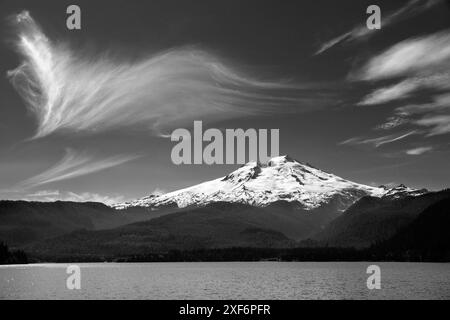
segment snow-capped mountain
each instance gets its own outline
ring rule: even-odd
[[[255,162],[249,162],[226,176],[190,187],[161,195],[151,195],[134,201],[113,205],[117,209],[125,209],[131,207],[148,207],[154,209],[170,206],[175,206],[181,208],[191,206],[202,206],[216,202],[225,202],[242,203],[260,207],[264,207],[279,201],[296,202],[305,210],[315,209],[329,202],[333,199],[339,198],[339,210],[344,210],[361,197],[367,195],[379,197],[386,195],[393,195],[398,191],[402,192],[415,191],[407,188],[389,189],[382,187],[374,187],[353,182],[315,168],[310,165],[301,163],[286,156],[273,157],[265,166]]]
[[[383,194],[383,198],[396,199],[407,196],[418,196],[426,193],[429,191],[426,189],[413,189],[408,187],[403,184],[401,184],[395,187],[391,188],[390,188],[383,186],[382,187],[387,191]]]

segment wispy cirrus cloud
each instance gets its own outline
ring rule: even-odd
[[[395,108],[396,115],[405,117],[408,116],[418,115],[430,113],[438,113],[442,112],[445,113],[450,111],[450,93],[444,93],[446,94],[435,95],[432,101],[428,103],[418,104],[413,104],[402,106]]]
[[[406,154],[411,155],[420,155],[428,152],[434,149],[433,148],[432,146],[428,146],[426,147],[421,147],[410,149],[406,151]]]
[[[49,190],[42,190],[29,194],[24,195],[22,199],[29,201],[39,201],[48,202],[61,201],[84,202],[98,202],[103,203],[109,205],[122,202],[126,199],[120,195],[103,195],[96,193],[87,192],[77,193],[71,191]]]
[[[378,89],[367,95],[357,104],[359,105],[366,106],[383,104],[399,100],[410,97],[415,94],[421,89],[442,90],[446,90],[450,89],[450,69],[448,73],[440,73],[430,76],[407,78],[407,79],[389,86]],[[442,95],[439,95],[435,97],[442,100]],[[444,71],[445,67],[443,67]]]
[[[409,80],[405,80],[401,82],[392,86],[381,88],[376,90],[370,94],[363,98],[364,99],[357,104],[363,106],[380,104],[404,98],[409,96],[416,89],[418,85],[415,81]]]
[[[397,115],[391,116],[383,123],[375,127],[375,129],[380,130],[389,130],[400,126],[408,123],[409,119],[403,114],[399,114]]]
[[[445,114],[447,115],[434,115],[424,116],[424,117],[420,119],[415,121],[416,124],[421,126],[430,127],[431,127],[427,135],[429,136],[433,136],[450,133],[450,114]]]
[[[294,111],[316,108],[328,99],[322,90],[319,95],[316,87],[312,87],[308,84],[294,84],[288,81],[261,81],[237,71],[237,67],[225,62],[216,55],[200,50],[186,48],[170,50],[133,61],[109,57],[108,53],[94,56],[72,50],[64,43],[50,41],[28,12],[23,12],[15,18],[20,31],[16,47],[25,60],[20,66],[8,73],[15,87],[25,100],[31,112],[37,120],[37,131],[34,138],[43,137],[57,131],[90,132],[112,129],[128,126],[149,128],[164,136],[165,130],[199,118],[205,119],[220,120],[245,114],[264,112],[284,112],[290,105]]]
[[[414,16],[429,9],[443,1],[441,0],[410,0],[406,5],[392,12],[386,14],[382,14],[382,24],[384,28],[397,22]],[[354,28],[322,44],[315,54],[316,56],[341,43],[346,43],[367,38],[373,34],[373,30],[369,30],[365,24],[355,26]]]
[[[402,76],[413,76],[420,75],[431,82],[435,82],[436,85],[449,86],[448,82],[447,73],[443,73],[442,66],[446,66],[450,60],[450,30],[445,30],[431,35],[413,38],[402,41],[372,58],[359,70],[355,73],[351,74],[351,78],[369,81],[387,79]]]
[[[91,155],[83,153],[78,153],[71,149],[67,149],[64,157],[60,161],[50,168],[43,172],[35,176],[21,182],[17,186],[18,189],[26,189],[50,183],[69,179],[89,174],[117,166],[136,159],[140,156],[136,155],[118,155],[100,159],[97,159]]]
[[[28,197],[35,198],[46,198],[59,196],[60,194],[59,190],[40,190],[30,194],[27,194]]]
[[[418,104],[411,104],[403,106],[398,107],[394,109],[394,115],[389,117],[386,122],[382,124],[377,126],[376,129],[382,129],[387,130],[392,129],[405,124],[416,124],[424,126],[429,125],[422,122],[418,116],[422,116],[426,113],[430,118],[434,115],[445,114],[450,111],[450,93],[444,93],[446,94],[435,95],[432,101],[428,103]]]
[[[428,136],[447,134],[450,130],[448,123],[450,114],[450,28],[433,34],[404,40],[372,58],[360,69],[350,75],[351,80],[355,80],[376,82],[381,80],[386,81],[391,80],[397,82],[375,90],[364,97],[358,104],[364,106],[379,105],[414,97],[419,92],[428,93],[429,102],[416,104],[408,104],[394,109],[394,115],[390,116],[385,123],[376,128],[391,129],[406,123],[412,126],[417,126],[428,129],[421,131]]]
[[[391,143],[402,140],[410,136],[419,133],[415,130],[414,130],[398,135],[399,134],[386,135],[374,138],[370,138],[354,137],[346,140],[339,143],[341,145],[371,145],[377,148],[383,145]]]

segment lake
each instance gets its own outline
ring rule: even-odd
[[[203,262],[193,263],[80,263],[81,279],[81,289],[67,290],[66,280],[70,275],[66,273],[67,264],[44,264],[0,266],[0,299],[450,299],[450,264],[438,263],[386,263],[352,262]],[[377,264],[381,269],[381,289],[368,290],[366,282],[369,276],[366,272],[368,265]]]

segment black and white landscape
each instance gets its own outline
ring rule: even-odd
[[[6,1],[0,2],[0,265],[0,299],[343,299],[450,299],[450,142],[450,5],[446,0],[366,1],[233,1],[77,1]],[[65,289],[66,267],[82,266],[81,289]],[[371,288],[367,279],[369,265],[381,269],[381,288]]]
[[[355,260],[433,261],[449,261],[450,238],[447,231],[450,190],[430,192],[425,189],[412,189],[402,185],[393,188],[368,186],[349,181],[306,164],[302,164],[286,156],[271,159],[267,165],[249,163],[224,177],[170,193],[145,197],[134,201],[107,206],[101,203],[1,201],[1,238],[6,240],[11,246],[21,248],[37,261],[163,261],[192,259],[198,261],[224,259],[229,255],[238,260],[281,259],[285,256],[294,255],[289,259],[302,260],[307,253],[312,261]],[[322,254],[320,248],[335,247],[338,253]],[[247,248],[248,252],[233,253],[238,248]],[[338,248],[359,249],[355,251],[339,251]],[[225,249],[211,254],[212,249]],[[274,250],[259,251],[250,248]]]

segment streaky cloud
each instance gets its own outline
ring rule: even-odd
[[[31,194],[24,195],[23,199],[30,201],[40,201],[49,202],[60,201],[83,202],[98,202],[103,203],[107,205],[111,205],[115,203],[122,202],[126,199],[121,195],[104,195],[96,193],[88,192],[84,192],[78,193],[71,191],[49,190],[42,190]]]
[[[379,137],[373,138],[368,138],[354,137],[346,140],[339,143],[339,145],[370,145],[376,148],[380,147],[380,146],[402,140],[410,136],[418,133],[418,131],[414,130],[399,135],[397,134],[387,135]]]
[[[358,104],[362,106],[377,105],[383,104],[410,97],[417,93],[420,89],[441,90],[450,90],[450,68],[447,72],[438,72],[433,75],[431,70],[428,75],[419,75],[402,80],[402,81],[392,85],[374,90],[373,92],[365,96]],[[446,66],[441,66],[444,71]]]
[[[391,116],[383,123],[375,127],[375,129],[385,130],[389,130],[403,125],[409,122],[409,121],[405,114],[399,114],[397,115]]]
[[[394,108],[394,114],[379,128],[390,129],[407,122],[412,125],[424,128],[426,130],[420,130],[425,136],[434,136],[450,133],[450,128],[448,124],[450,115],[450,29],[432,34],[408,39],[400,42],[381,53],[373,57],[358,71],[350,75],[351,79],[355,80],[376,82],[390,80],[396,81],[396,83],[374,90],[369,94],[362,98],[358,105],[366,106],[384,104],[416,96],[418,92],[428,93],[428,102],[409,104]],[[418,115],[423,115],[419,120]]]
[[[405,80],[397,84],[391,86],[378,89],[368,95],[364,97],[362,101],[357,104],[363,106],[364,106],[381,104],[404,98],[409,96],[418,86],[417,82],[410,80]]]
[[[394,111],[394,115],[389,117],[386,122],[376,127],[376,129],[381,129],[388,130],[407,123],[422,126],[430,127],[431,131],[427,132],[429,136],[434,135],[446,134],[450,131],[446,129],[445,123],[445,119],[447,119],[450,112],[450,93],[445,93],[443,94],[435,95],[432,102],[420,104],[411,104],[395,108]],[[421,115],[421,119],[417,117]]]
[[[429,152],[433,150],[433,147],[429,146],[425,147],[420,147],[412,149],[407,150],[406,153],[406,154],[411,155],[420,155]]]
[[[412,38],[400,42],[369,60],[362,69],[355,74],[351,74],[350,77],[359,80],[379,80],[392,78],[401,76],[420,75],[426,80],[433,81],[443,86],[448,85],[448,72],[450,61],[450,28],[430,35]]]
[[[402,115],[411,115],[420,114],[446,112],[450,112],[450,93],[446,93],[434,96],[434,100],[432,102],[421,104],[414,104],[398,107],[395,110],[397,114]]]
[[[415,121],[416,124],[422,126],[431,127],[430,131],[428,132],[427,136],[434,136],[439,135],[446,134],[450,133],[450,114],[444,114],[440,115],[429,115],[425,116],[421,119]]]
[[[421,13],[442,2],[442,0],[410,0],[406,5],[396,10],[385,15],[382,12],[382,24],[384,28],[397,22],[414,16]],[[348,31],[322,44],[319,49],[315,53],[316,56],[341,43],[356,41],[362,39],[364,39],[374,34],[374,30],[370,30],[364,25],[359,25]]]
[[[78,153],[71,149],[67,149],[64,157],[52,167],[37,175],[19,183],[17,187],[20,189],[26,189],[50,183],[69,179],[89,174],[117,166],[136,159],[140,156],[136,155],[118,155],[105,158],[97,159],[93,156],[85,153]]]
[[[289,81],[262,81],[246,75],[224,62],[217,56],[202,50],[191,48],[173,49],[137,60],[112,58],[107,54],[92,56],[71,50],[67,44],[49,40],[27,11],[16,16],[16,22],[19,28],[17,47],[24,60],[20,66],[8,72],[9,77],[17,90],[25,100],[28,107],[37,120],[37,131],[33,138],[40,138],[58,131],[67,132],[88,133],[125,127],[140,127],[152,129],[156,135],[167,135],[166,130],[198,119],[221,120],[243,115],[272,112],[299,112],[316,108],[328,101],[332,101],[323,90],[309,84],[296,84]]]

